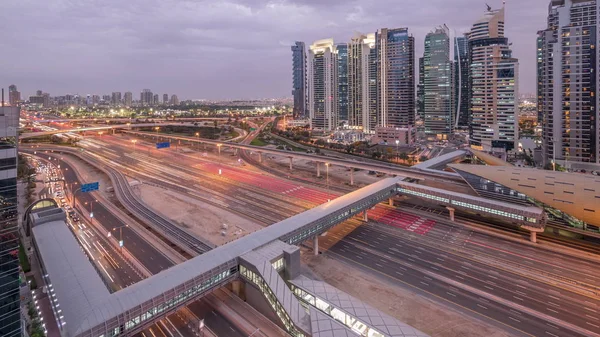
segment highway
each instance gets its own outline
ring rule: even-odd
[[[557,319],[590,331],[598,332],[597,314],[600,310],[598,300],[589,296],[589,288],[598,284],[598,264],[582,261],[566,256],[553,255],[539,249],[467,230],[461,226],[449,225],[385,206],[377,206],[370,214],[370,218],[385,225],[384,227],[360,227],[345,238],[333,238],[340,241],[331,248],[332,255],[353,265],[373,268],[375,272],[408,284],[431,296],[438,295],[438,300],[446,301],[472,314],[500,324],[510,331],[520,330],[522,334],[568,336],[586,335],[564,330],[562,322],[551,322]],[[90,141],[101,149],[93,152],[104,154],[113,165],[134,166],[136,175],[142,171],[175,185],[182,191],[189,191],[189,185],[201,175],[202,187],[209,191],[237,186],[241,198],[252,199],[248,191],[283,202],[288,207],[278,216],[288,216],[294,214],[290,206],[299,211],[336,197],[335,193],[322,191],[278,178],[250,171],[242,167],[214,163],[198,156],[171,152],[158,153],[149,148],[132,153],[131,147],[123,146],[124,142],[115,136]],[[260,213],[272,211],[272,204],[262,203],[250,205]],[[570,280],[585,281],[587,289],[575,289],[568,284]],[[153,165],[146,171],[132,159],[136,154],[144,156],[135,160]],[[225,170],[221,176],[216,172],[219,167]],[[407,273],[407,280],[397,273]],[[359,234],[367,238],[362,243]],[[172,176],[163,175],[167,170]]]
[[[359,227],[332,247],[329,252],[341,259],[362,266],[367,272],[383,274],[392,279],[418,289],[439,299],[445,300],[486,318],[500,323],[534,336],[541,336],[554,334],[558,336],[585,336],[561,328],[550,320],[541,319],[532,314],[531,310],[565,321],[588,330],[598,332],[597,321],[593,310],[597,310],[598,301],[543,284],[475,262],[430,246],[425,247],[419,242],[406,237],[405,233],[385,227],[375,225]],[[493,299],[498,297],[517,304],[527,309],[521,310]],[[589,309],[588,313],[582,312],[582,307]],[[581,311],[581,316],[572,314]],[[455,280],[458,285],[447,280]],[[586,300],[590,307],[585,307]]]

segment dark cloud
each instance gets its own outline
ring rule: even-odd
[[[74,93],[107,93],[111,91],[131,91],[136,93],[147,87],[159,93],[176,93],[183,98],[237,98],[290,96],[291,87],[291,54],[289,45],[297,39],[309,44],[315,40],[331,37],[340,42],[346,41],[356,32],[372,32],[381,27],[409,27],[417,42],[417,57],[423,53],[423,37],[433,28],[444,23],[459,34],[467,30],[484,13],[485,5],[481,0],[226,0],[20,0],[3,2],[0,6],[0,52],[0,72],[3,86],[14,83],[27,95],[40,88],[53,94]],[[506,6],[506,34],[513,44],[514,56],[520,59],[521,92],[535,92],[535,43],[536,31],[545,27],[547,0],[511,0]],[[490,5],[497,7],[502,5],[500,0],[489,0]]]

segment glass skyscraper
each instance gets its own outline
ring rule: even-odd
[[[295,45],[291,47],[292,55],[292,72],[293,88],[292,92],[294,103],[293,113],[294,117],[299,117],[303,118],[306,117],[306,96],[307,74],[307,63],[305,46],[305,42],[295,42]]]
[[[348,120],[348,94],[349,96],[348,89],[348,45],[345,43],[341,43],[336,45],[338,56],[338,91],[339,113],[338,120]]]
[[[311,128],[317,131],[328,132],[334,130],[338,123],[339,111],[339,104],[338,95],[339,89],[338,82],[339,78],[338,73],[338,58],[336,46],[332,39],[317,40],[310,46],[308,68],[309,66],[309,108],[311,124]]]
[[[383,127],[413,127],[415,123],[415,70],[414,37],[410,35],[407,28],[388,29],[383,27],[376,34],[376,45],[378,56],[378,85],[379,99],[378,103],[379,111],[379,124]]]
[[[426,136],[430,138],[446,139],[453,131],[452,96],[452,66],[450,60],[450,40],[447,26],[438,28],[426,35],[424,45],[423,67],[424,75],[423,87],[424,111],[424,128]]]
[[[0,337],[21,337],[20,289],[18,249],[19,245],[17,215],[17,131],[19,116],[19,107],[0,107]]]
[[[470,100],[469,77],[469,41],[468,34],[463,35],[465,36],[456,37],[454,43],[454,73],[453,77],[454,87],[454,110],[456,125],[454,126],[463,127],[467,127],[469,124],[469,106]]]

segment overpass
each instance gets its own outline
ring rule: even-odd
[[[263,159],[263,155],[267,154],[288,157],[290,162],[290,169],[293,169],[293,159],[305,159],[316,163],[317,176],[321,177],[321,165],[335,165],[350,168],[350,184],[354,186],[354,169],[359,169],[378,172],[393,175],[402,175],[417,179],[434,179],[464,183],[463,179],[457,174],[443,171],[419,170],[381,163],[368,163],[352,159],[343,159],[296,152],[273,149],[257,146],[242,144],[229,141],[225,142],[192,137],[160,134],[159,137],[173,140],[177,140],[207,145],[216,146],[220,154],[222,146],[238,150],[243,150],[250,151],[258,154],[260,163]],[[29,133],[24,133],[18,137],[21,139],[28,139],[37,137],[63,133],[93,131],[99,132],[112,130],[113,133],[117,130],[134,135],[148,137],[157,137],[157,133],[148,132],[132,131],[133,128],[171,126],[181,126],[186,124],[176,123],[143,123],[141,124],[127,124],[104,126],[100,126]]]
[[[146,119],[154,121],[170,121],[164,118],[151,118],[138,118],[134,119],[130,118],[107,118],[109,119],[97,118],[67,119],[47,119],[35,120],[35,122],[40,123],[74,123],[85,122],[89,123],[110,122],[118,122],[131,123],[135,120],[146,120]],[[192,117],[188,118],[184,118],[176,119],[179,121],[201,121],[224,120],[229,120],[230,117]],[[268,116],[259,116],[261,117],[248,116],[240,119],[251,119],[271,118]]]
[[[534,225],[542,225],[543,216],[532,209],[526,210],[514,205],[493,203],[480,198],[431,188],[402,181],[404,177],[385,179],[216,248],[117,292],[109,295],[98,274],[93,272],[88,263],[83,265],[83,259],[70,256],[81,249],[70,247],[77,243],[55,211],[49,212],[52,217],[47,225],[34,213],[29,218],[35,242],[39,250],[47,284],[54,296],[58,322],[65,337],[107,337],[131,335],[158,319],[199,298],[214,289],[232,283],[236,292],[240,291],[240,282],[244,282],[265,299],[290,334],[297,337],[320,336],[321,324],[316,323],[326,318],[323,312],[311,307],[304,310],[298,298],[302,293],[291,290],[287,282],[299,277],[300,260],[299,249],[295,246],[307,240],[313,240],[316,254],[318,250],[318,237],[334,226],[357,215],[362,215],[363,219],[368,220],[368,210],[383,201],[389,201],[398,194],[407,194],[457,207],[461,207]],[[368,336],[407,336],[392,332],[404,330],[380,326],[370,326],[373,332]],[[340,325],[331,336],[350,336],[351,326]],[[354,317],[353,322],[368,322],[368,317]],[[333,323],[338,324],[335,317],[330,317]],[[73,292],[81,295],[73,298]]]
[[[393,175],[399,175],[406,176],[417,179],[434,179],[464,183],[458,174],[443,171],[429,172],[412,169],[395,165],[390,165],[383,163],[368,163],[353,159],[342,159],[313,154],[273,149],[257,146],[238,143],[217,141],[192,137],[163,134],[159,137],[171,140],[178,140],[193,143],[215,146],[220,154],[223,147],[233,149],[236,151],[243,150],[258,154],[261,163],[264,155],[275,155],[289,158],[290,164],[290,169],[293,169],[293,159],[300,159],[312,161],[316,163],[317,176],[320,177],[322,165],[335,165],[350,168],[350,184],[354,185],[353,169],[359,169],[378,172]],[[125,130],[121,132],[138,136],[149,137],[157,137],[156,133]]]

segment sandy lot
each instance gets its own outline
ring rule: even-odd
[[[434,337],[508,337],[512,335],[500,329],[478,320],[457,312],[453,309],[435,302],[417,294],[393,281],[386,281],[381,277],[368,274],[359,269],[329,257],[325,254],[314,257],[311,250],[304,250],[302,256],[302,260],[312,271],[312,276],[316,275],[320,279],[390,315]]]
[[[172,191],[149,185],[142,184],[134,187],[133,190],[142,200],[145,204],[180,226],[190,233],[207,240],[216,245],[221,245],[260,229],[264,227],[222,209]],[[229,227],[225,230],[221,227],[224,223]],[[225,235],[221,234],[224,230]]]

